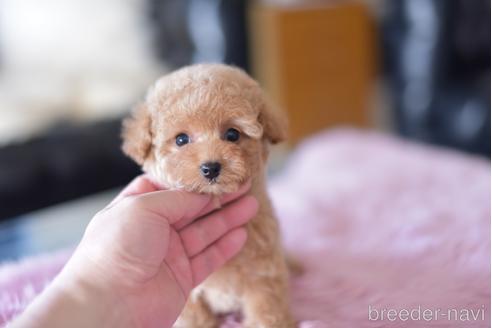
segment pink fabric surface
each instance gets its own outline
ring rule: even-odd
[[[3,263],[0,267],[0,326],[4,325],[18,314],[22,312],[29,303],[44,289],[63,267],[72,252],[71,250],[62,250],[57,252],[24,259],[18,262]]]
[[[288,250],[302,260],[306,268],[306,275],[293,280],[293,310],[299,320],[315,320],[314,327],[489,327],[490,321],[490,162],[462,154],[410,143],[376,134],[347,131],[336,131],[322,134],[304,143],[290,159],[286,168],[271,184],[271,195],[282,224],[285,243]],[[368,315],[369,306],[380,309],[443,309],[481,309],[484,305],[484,321],[465,322],[449,320],[417,321],[370,321]]]
[[[291,156],[284,170],[270,184],[270,193],[279,217],[287,250],[302,263],[305,273],[292,279],[292,310],[302,328],[373,327],[490,327],[490,161],[460,153],[414,144],[378,134],[346,130],[339,130],[320,134],[303,143]],[[62,266],[69,253],[60,254],[34,259],[0,268],[0,319],[4,322],[22,309]],[[369,320],[369,306],[380,315],[382,309],[406,310],[413,313],[413,319],[390,321],[387,316],[382,320]],[[241,327],[232,317],[228,317],[222,327]],[[424,320],[423,311],[432,311],[431,320]],[[477,320],[472,319],[473,314],[479,315]],[[471,320],[464,320],[463,312]]]

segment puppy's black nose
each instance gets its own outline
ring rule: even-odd
[[[217,162],[206,162],[200,166],[200,170],[202,175],[206,178],[210,180],[211,180],[219,176],[221,168],[221,164]]]

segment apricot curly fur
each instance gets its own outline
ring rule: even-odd
[[[289,310],[288,283],[288,270],[281,244],[278,225],[266,191],[265,170],[269,145],[283,141],[286,137],[287,125],[285,115],[269,104],[257,82],[240,69],[220,64],[201,64],[183,68],[159,79],[149,91],[145,101],[136,108],[132,116],[125,121],[123,133],[123,150],[139,164],[162,187],[217,195],[234,191],[248,179],[252,180],[251,193],[258,199],[260,206],[258,214],[247,225],[248,239],[244,249],[231,261],[194,289],[185,309],[174,327],[217,327],[219,323],[215,314],[238,311],[244,315],[243,326],[249,328],[287,328],[296,326]],[[201,175],[199,168],[203,162],[218,161],[223,167],[216,181],[210,182]],[[224,141],[224,134],[230,127],[240,131],[241,135],[237,142]],[[186,133],[190,139],[189,143],[180,147],[176,145],[175,138],[179,133]]]

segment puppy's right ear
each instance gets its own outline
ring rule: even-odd
[[[142,103],[135,107],[131,117],[126,118],[123,122],[123,130],[122,132],[123,144],[122,148],[125,153],[141,166],[150,153],[152,146],[151,117],[146,104]]]
[[[287,139],[288,121],[287,116],[284,112],[274,105],[270,99],[265,99],[261,108],[258,120],[262,124],[264,132],[264,136],[270,143],[275,144],[283,141]]]

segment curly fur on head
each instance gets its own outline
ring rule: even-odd
[[[133,116],[124,122],[123,138],[124,138],[123,150],[138,163],[160,183],[167,188],[181,188],[186,190],[218,194],[232,191],[258,171],[267,154],[267,143],[274,144],[286,139],[286,120],[283,115],[267,102],[259,85],[240,69],[220,64],[200,64],[181,69],[159,79],[149,91],[145,101],[134,109]],[[199,165],[206,162],[220,162],[223,170],[216,182],[212,184],[200,175]],[[237,143],[225,142],[223,135],[230,127],[240,131],[241,136]],[[176,136],[181,133],[186,133],[190,138],[190,143],[182,147],[176,145]]]
[[[269,145],[282,141],[286,136],[286,118],[268,104],[258,84],[245,73],[237,68],[216,64],[203,64],[184,68],[158,80],[148,93],[146,100],[135,109],[133,116],[124,122],[124,151],[142,166],[155,182],[166,188],[181,189],[197,192],[219,194],[234,191],[248,179],[252,180],[251,194],[257,198],[260,204],[258,214],[247,225],[248,239],[242,251],[231,261],[193,290],[192,295],[175,327],[197,327],[206,328],[219,327],[215,313],[241,311],[244,316],[244,327],[255,328],[290,328],[296,326],[289,313],[288,290],[288,272],[280,241],[279,230],[266,191],[264,174]],[[212,179],[204,175],[201,169],[202,164],[211,162],[220,164],[220,173]],[[239,132],[239,138],[228,139],[227,132],[232,128]],[[186,143],[177,142],[177,136],[187,134]]]

